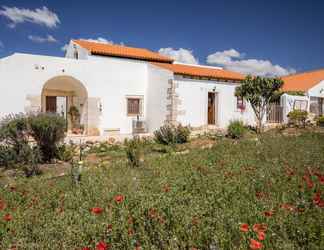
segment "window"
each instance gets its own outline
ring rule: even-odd
[[[295,100],[294,103],[294,110],[307,110],[307,106],[308,102],[305,100]]]
[[[141,115],[142,111],[142,98],[138,97],[127,97],[127,115],[130,116]]]
[[[244,97],[237,96],[236,99],[237,97],[236,106],[237,110],[244,111],[245,109],[245,102],[243,98]]]

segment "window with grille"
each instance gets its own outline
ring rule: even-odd
[[[142,104],[141,98],[129,98],[131,97],[127,98],[127,115],[131,116],[134,115],[141,115],[141,102]]]
[[[305,100],[295,100],[294,103],[294,110],[307,110],[307,106],[308,102]]]

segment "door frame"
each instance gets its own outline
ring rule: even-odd
[[[207,96],[207,125],[212,125],[217,126],[218,124],[218,92],[212,91],[208,91]],[[209,97],[210,95],[213,96],[213,119],[210,119],[209,108]],[[213,120],[211,123],[210,120]]]

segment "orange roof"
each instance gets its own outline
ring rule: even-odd
[[[216,79],[235,80],[244,80],[245,76],[239,73],[234,72],[221,69],[214,68],[208,67],[195,66],[179,64],[174,64],[156,63],[152,63],[155,65],[162,68],[167,69],[177,74],[193,76],[212,78]]]
[[[118,45],[104,44],[102,43],[92,42],[84,40],[74,40],[72,41],[91,52],[91,54],[98,55],[111,56],[127,58],[144,60],[148,61],[159,62],[172,63],[173,59],[160,55],[159,53],[153,52],[147,49],[129,47]]]
[[[311,71],[297,74],[291,75],[284,77],[282,77],[283,82],[284,80],[283,91],[306,91],[308,90],[323,80],[324,80],[324,69],[320,69],[320,70]]]

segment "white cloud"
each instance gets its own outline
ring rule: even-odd
[[[194,57],[193,53],[194,52],[189,50],[181,48],[177,50],[172,48],[161,48],[159,51],[160,54],[167,56],[173,59],[178,62],[186,63],[191,64],[197,64],[199,63],[198,59]]]
[[[85,41],[101,43],[106,44],[115,44],[112,40],[108,40],[108,39],[101,37],[97,37],[99,38],[84,38],[72,39],[75,40],[85,40]],[[68,46],[68,44],[66,44],[61,47],[61,50],[65,52]],[[122,42],[121,41],[118,45],[124,46],[124,43]]]
[[[58,18],[57,14],[51,11],[46,7],[44,6],[41,8],[37,8],[34,10],[21,8],[13,7],[2,6],[2,9],[0,9],[0,16],[4,16],[10,20],[9,27],[14,28],[17,24],[27,22],[38,24],[40,25],[44,25],[50,28],[53,28],[57,26],[60,22],[59,18]]]
[[[54,43],[58,41],[51,35],[47,35],[46,37],[37,36],[29,35],[28,38],[29,39],[34,42],[39,43]]]
[[[294,73],[297,71],[292,68],[285,68],[279,65],[274,65],[271,61],[267,60],[249,59],[244,59],[245,55],[241,53],[234,49],[229,49],[231,50],[227,50],[220,52],[216,52],[212,54],[207,57],[207,64],[215,64],[223,67],[226,69],[238,72],[245,74],[249,74],[263,76],[282,76]]]

